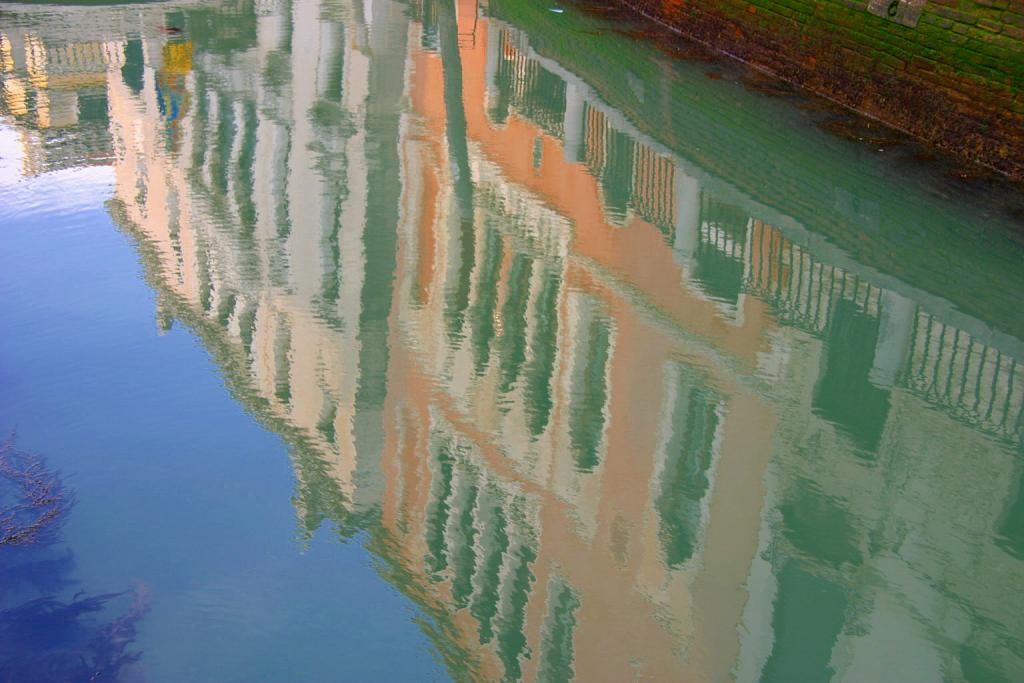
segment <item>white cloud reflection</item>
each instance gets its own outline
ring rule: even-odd
[[[114,169],[110,166],[82,166],[31,176],[24,175],[25,139],[26,133],[0,122],[0,217],[7,219],[40,213],[73,213],[87,209],[94,209],[113,194],[114,182]]]

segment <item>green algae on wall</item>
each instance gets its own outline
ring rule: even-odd
[[[624,3],[680,32],[883,121],[964,158],[989,166],[1020,180],[1024,177],[1024,3],[1014,0],[926,0],[918,9],[913,27],[900,22],[900,15],[879,16],[869,10],[869,0],[716,0],[712,2],[688,0],[620,0]],[[897,10],[909,0],[897,0]]]

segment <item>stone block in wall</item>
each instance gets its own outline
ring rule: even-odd
[[[873,14],[883,17],[909,27],[915,27],[918,22],[926,0],[869,0],[867,10]]]
[[[1007,9],[1009,6],[1009,0],[975,0],[976,4],[985,7],[996,9]]]

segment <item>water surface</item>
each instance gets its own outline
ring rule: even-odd
[[[821,130],[830,115],[748,86],[733,66],[675,59],[571,8],[518,0],[263,0],[79,7],[7,4],[0,14],[0,426],[59,469],[78,500],[62,533],[77,582],[60,590],[102,593],[141,585],[149,602],[122,680],[179,681],[487,680],[1012,681],[1024,679],[1024,248],[1013,192],[951,181],[907,144],[861,144]]]

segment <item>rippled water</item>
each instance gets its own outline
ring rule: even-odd
[[[856,143],[821,130],[835,115],[751,85],[752,77],[722,64],[675,59],[571,8],[522,0],[264,0],[80,7],[9,4],[0,9],[0,428],[14,430],[17,447],[44,454],[77,499],[48,563],[14,574],[13,550],[0,547],[0,630],[24,635],[31,626],[12,609],[32,597],[133,591],[145,610],[129,613],[137,631],[121,681],[541,680],[622,681],[1024,681],[1024,229],[1012,219],[1013,193],[948,180],[908,144]],[[42,635],[17,652],[0,646],[0,679],[9,680],[13,659],[51,656]],[[112,602],[96,619],[118,615]]]

